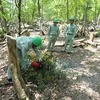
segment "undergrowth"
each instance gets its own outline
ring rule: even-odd
[[[53,82],[54,83],[58,82],[60,80],[65,80],[66,78],[66,74],[60,70],[57,69],[57,66],[55,62],[55,58],[53,57],[52,53],[46,52],[47,53],[42,53],[42,60],[43,60],[41,64],[41,67],[39,68],[34,68],[36,67],[29,66],[28,70],[23,74],[23,77],[26,82],[31,82],[36,85],[37,85],[38,89],[43,90],[45,89],[46,85],[47,85]],[[38,60],[34,58],[36,58],[35,55],[31,54],[30,55],[29,57],[30,61],[33,61],[36,60],[34,61]]]

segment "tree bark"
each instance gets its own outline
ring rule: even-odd
[[[18,8],[18,14],[19,26],[19,32],[18,33],[20,37],[21,33],[20,35],[21,31],[21,6],[22,0],[15,0],[16,7]]]
[[[88,8],[88,2],[85,3],[85,4],[84,17],[84,26],[83,24],[84,30],[84,35],[87,35],[85,33],[87,28],[88,31],[87,20]]]
[[[38,16],[40,19],[41,14],[40,16],[40,0],[38,0]]]
[[[95,0],[95,7],[94,16],[95,26],[97,23],[97,1]],[[95,27],[94,26],[94,28],[95,28]]]
[[[43,14],[44,9],[43,4],[43,0],[42,1],[42,19],[44,19],[44,12]]]
[[[68,23],[69,15],[69,2],[70,1],[66,0],[67,12],[66,16],[67,14],[67,21]]]
[[[78,9],[78,1],[76,0],[75,3],[75,20],[77,19],[77,15]],[[75,22],[76,25],[76,21]]]
[[[35,8],[36,0],[32,2],[34,3],[32,14],[32,20],[34,20],[35,12]]]
[[[18,5],[18,13],[19,25],[19,33],[18,33],[20,37],[21,29],[21,4],[22,0],[19,0]]]
[[[7,22],[6,18],[3,16],[1,18],[0,16],[1,27],[2,25],[2,30],[7,33],[9,29],[8,30]],[[5,15],[2,3],[2,0],[0,0],[0,10],[2,14],[3,15]]]
[[[15,90],[19,99],[20,100],[34,100],[34,96],[33,95],[30,91],[28,87],[26,87],[25,83],[22,77],[21,72],[19,61],[19,59],[17,55],[16,42],[16,41],[13,37],[9,36],[5,36],[7,37],[7,42],[9,54],[9,58],[8,56],[9,60],[9,62],[11,66],[10,67],[12,76],[12,80],[14,85]]]

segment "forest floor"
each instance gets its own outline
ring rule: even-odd
[[[59,44],[63,44],[64,42],[63,40],[62,42],[58,40],[56,43],[55,50],[56,51],[52,52],[54,56],[57,60],[57,64],[61,70],[65,71],[67,81],[63,82],[64,83],[60,82],[54,86],[53,82],[43,91],[45,92],[40,93],[37,91],[35,92],[36,100],[100,100],[100,46],[97,46],[97,48],[91,46],[79,47],[73,48],[73,53],[71,54],[63,53],[59,52],[64,48],[61,46],[56,46]],[[14,91],[13,85],[5,85],[7,78],[7,74],[8,56],[7,46],[4,42],[0,43],[0,100],[15,100],[16,95]],[[99,42],[100,44],[100,39],[98,38],[97,38],[93,41],[95,42]],[[47,45],[46,42],[44,42],[44,45]],[[40,97],[43,99],[38,99]],[[53,85],[53,89],[52,87]]]

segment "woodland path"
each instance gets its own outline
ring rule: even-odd
[[[37,91],[36,96],[37,97],[42,97],[42,99],[40,100],[100,100],[100,46],[97,47],[97,48],[89,46],[87,47],[82,47],[84,48],[78,47],[73,49],[73,53],[72,54],[62,53],[59,51],[64,47],[61,47],[55,46],[55,50],[56,51],[52,52],[55,58],[56,56],[57,62],[58,67],[62,70],[67,74],[66,78],[70,80],[70,83],[67,87],[66,85],[67,83],[65,82],[57,85],[59,86],[55,88],[50,88],[50,87],[46,89],[45,90],[43,93],[39,94]],[[7,71],[8,57],[7,46],[6,44],[2,44],[1,46],[0,44],[0,100],[16,100],[15,97],[14,90],[12,85],[8,86],[10,85],[5,86],[4,84],[6,80],[7,75]],[[56,43],[56,45],[61,44],[63,44],[63,40],[62,42],[58,40]],[[100,44],[100,39],[99,38],[94,40],[96,41],[94,42],[99,42]],[[45,40],[44,45],[46,45],[46,41]],[[36,100],[38,100],[37,98]]]

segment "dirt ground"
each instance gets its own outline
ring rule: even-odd
[[[51,53],[53,53],[54,57],[56,57],[56,62],[59,68],[59,69],[63,70],[66,74],[66,80],[63,82],[58,82],[58,84],[53,84],[53,82],[43,91],[45,92],[40,93],[36,91],[35,93],[36,99],[37,100],[100,100],[100,46],[99,46],[96,48],[91,46],[79,47],[73,48],[73,53],[71,54],[63,53],[59,52],[64,48],[60,46],[55,46],[55,51]],[[5,85],[7,77],[7,73],[8,57],[7,46],[6,44],[2,42],[0,45],[0,100],[15,100],[16,95],[14,91],[13,85]],[[56,44],[56,45],[61,44],[63,44],[63,40],[62,42],[57,41]],[[95,42],[99,42],[100,44],[100,39],[95,39]],[[46,45],[45,41],[44,44],[45,45]],[[42,99],[39,99],[40,98]]]

